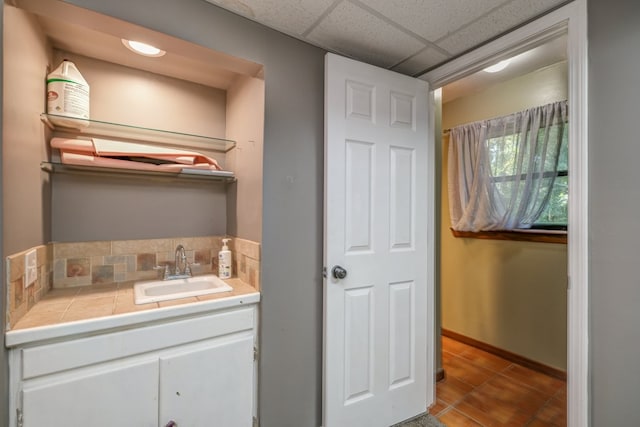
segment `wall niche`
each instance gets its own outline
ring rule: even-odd
[[[5,33],[13,36],[4,38],[4,77],[6,82],[3,103],[4,151],[3,155],[4,187],[4,252],[10,254],[51,242],[76,242],[209,236],[229,234],[257,242],[261,241],[263,128],[264,122],[264,84],[261,65],[62,2],[61,1],[15,1],[15,6],[4,5]],[[182,138],[162,143],[200,152],[215,159],[226,170],[233,171],[235,178],[232,182],[188,179],[163,179],[115,174],[65,173],[42,167],[58,160],[56,151],[49,146],[51,136],[58,134],[40,119],[46,108],[46,75],[64,59],[73,61],[89,84],[91,119],[234,141],[231,148],[198,144],[191,146]],[[140,40],[161,48],[167,54],[159,58],[139,56],[124,47],[122,39]]]

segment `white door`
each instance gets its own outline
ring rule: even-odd
[[[328,53],[325,60],[325,243],[324,260],[327,272],[324,287],[324,427],[385,427],[425,412],[433,399],[433,287],[428,235],[428,200],[435,200],[429,181],[428,118],[428,86],[425,82]]]

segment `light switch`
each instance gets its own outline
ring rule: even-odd
[[[24,283],[24,287],[26,288],[32,285],[36,281],[37,277],[37,252],[35,249],[30,251],[25,254],[25,260]]]

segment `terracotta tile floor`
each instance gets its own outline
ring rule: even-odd
[[[446,378],[437,384],[436,394],[437,400],[429,412],[449,427],[489,427],[498,426],[521,427],[566,427],[566,382],[542,374],[478,349],[442,336],[443,362]]]

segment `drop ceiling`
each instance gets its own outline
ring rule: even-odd
[[[426,71],[530,21],[564,4],[566,0],[299,0],[205,0],[211,3],[326,50],[408,75],[419,76]]]
[[[564,4],[565,0],[290,0],[205,0],[282,32],[333,52],[409,75],[417,76],[530,20]],[[64,3],[44,0],[16,0],[17,5],[36,14],[45,33],[55,48],[206,85],[226,89],[238,74],[257,76],[262,71],[259,64],[226,55],[149,30]],[[443,98],[445,102],[494,84],[564,60],[566,56],[566,38],[560,38],[518,56],[506,71],[493,75],[478,73],[446,87]],[[120,38],[141,38],[168,51],[167,57],[150,59],[133,55],[122,46]],[[98,53],[92,48],[97,45],[102,47]]]

